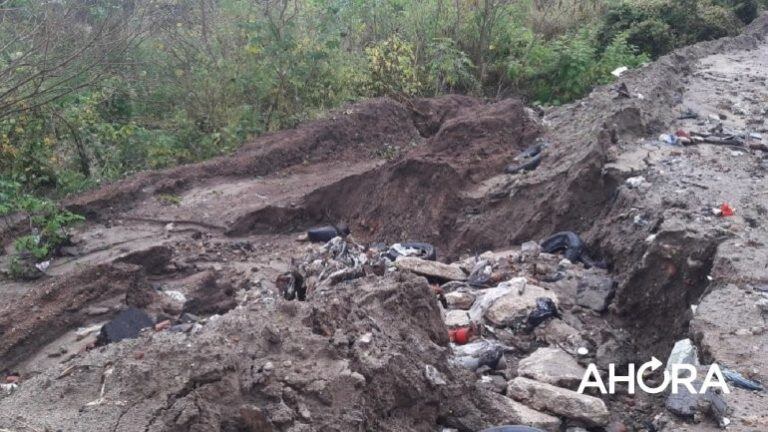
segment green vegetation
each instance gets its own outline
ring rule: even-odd
[[[583,96],[594,86],[611,82],[610,70],[620,66],[635,67],[680,46],[736,33],[759,12],[759,0],[140,0],[130,1],[106,0],[39,2],[28,0],[0,0],[0,78],[0,179],[19,184],[22,191],[55,198],[139,171],[198,161],[234,150],[250,137],[292,126],[351,100],[385,95],[400,99],[457,92],[492,98],[516,95],[541,104],[562,104]]]
[[[43,261],[53,256],[59,247],[66,245],[69,241],[68,227],[85,219],[83,217],[62,209],[51,200],[40,198],[21,192],[19,183],[0,180],[0,218],[13,214],[23,215],[25,224],[29,233],[14,240],[14,254],[11,258],[10,272],[12,277],[22,279],[33,272],[34,263]]]

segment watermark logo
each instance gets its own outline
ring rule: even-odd
[[[669,389],[672,394],[676,394],[683,388],[694,394],[704,394],[710,389],[719,389],[726,394],[730,393],[720,367],[716,364],[711,365],[701,383],[700,388],[696,388],[695,383],[698,379],[696,366],[686,364],[674,364],[664,370],[662,382],[654,387],[648,385],[645,381],[646,372],[652,372],[665,365],[655,357],[650,361],[642,364],[637,369],[634,363],[627,366],[627,375],[619,375],[614,364],[609,365],[607,387],[595,364],[589,365],[577,391],[582,394],[587,388],[596,388],[602,394],[615,394],[617,383],[626,383],[630,394],[635,394],[636,388],[650,394],[656,394],[664,392]]]

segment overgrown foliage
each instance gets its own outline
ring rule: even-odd
[[[34,273],[34,265],[53,256],[61,246],[67,245],[70,238],[68,228],[75,223],[83,221],[83,217],[63,209],[51,200],[37,197],[23,192],[20,184],[0,178],[0,218],[20,219],[22,224],[28,229],[28,234],[21,236],[14,241],[14,254],[11,258],[10,272],[13,277],[23,279]]]
[[[53,197],[75,192],[139,171],[201,160],[234,150],[251,136],[292,126],[351,100],[376,96],[404,98],[457,92],[492,98],[516,95],[545,104],[566,103],[611,80],[610,70],[620,66],[634,67],[682,45],[732,34],[757,15],[759,0],[384,0],[375,2],[359,0],[105,0],[41,2],[26,0],[0,0],[0,140],[0,174],[30,191]]]

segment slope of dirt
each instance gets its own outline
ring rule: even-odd
[[[233,155],[198,164],[141,174],[66,201],[69,207],[88,216],[63,256],[55,258],[45,277],[27,284],[0,279],[4,302],[0,317],[0,370],[19,386],[0,398],[0,427],[17,431],[199,431],[440,430],[444,427],[468,432],[507,422],[532,424],[551,432],[586,426],[591,431],[644,430],[713,430],[719,427],[709,415],[680,418],[665,410],[663,396],[613,396],[600,399],[609,409],[589,418],[521,396],[518,364],[541,347],[560,348],[582,366],[594,361],[604,372],[608,364],[643,363],[653,356],[666,360],[674,342],[689,336],[697,345],[702,363],[719,362],[754,380],[768,382],[767,257],[764,252],[768,196],[765,189],[768,94],[768,17],[762,16],[741,36],[691,46],[620,78],[633,96],[623,99],[610,85],[571,105],[548,110],[542,118],[515,99],[489,103],[463,96],[416,100],[407,105],[381,98],[340,109],[322,120],[258,138]],[[493,270],[491,281],[481,289],[453,281],[438,288],[481,297],[515,278],[524,278],[558,303],[561,314],[532,333],[522,331],[506,319],[482,323],[482,339],[505,344],[504,364],[468,372],[454,363],[459,347],[449,343],[446,326],[466,322],[461,308],[440,306],[433,292],[442,279],[416,277],[390,263],[378,267],[371,248],[363,253],[371,261],[347,274],[343,264],[326,262],[317,247],[294,241],[308,227],[341,222],[348,224],[357,243],[427,241],[437,246],[440,262],[459,261],[445,271]],[[525,248],[488,255],[565,229],[582,234],[592,256],[608,262],[608,273],[545,254],[532,259]],[[128,306],[144,308],[159,325],[136,338],[93,349],[94,332]],[[768,429],[764,393],[735,388],[725,397],[731,431]],[[746,136],[744,145],[671,146],[658,140],[659,133],[702,132],[718,127]],[[288,302],[279,295],[278,282],[296,268],[314,277],[308,302]],[[541,164],[531,172],[506,174],[503,169],[531,145],[544,145]],[[9,252],[16,223],[3,223],[2,246]],[[735,208],[735,216],[723,217],[712,213],[725,202]],[[584,296],[585,289],[597,289],[609,307]],[[8,253],[0,254],[0,267],[7,265]]]

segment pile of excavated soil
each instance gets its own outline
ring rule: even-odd
[[[342,108],[321,120],[256,139],[234,154],[200,164],[144,173],[65,201],[68,207],[88,217],[40,280],[25,283],[0,278],[0,379],[5,378],[0,399],[0,427],[15,431],[171,431],[440,430],[444,427],[467,431],[509,422],[534,424],[549,431],[585,426],[591,431],[644,430],[715,430],[724,420],[705,411],[685,416],[664,406],[665,398],[621,394],[580,401],[596,411],[587,419],[540,398],[560,394],[542,383],[571,390],[572,380],[551,379],[528,367],[543,356],[582,366],[594,361],[603,373],[611,362],[621,368],[656,357],[666,360],[675,341],[691,338],[701,364],[719,363],[754,381],[768,382],[767,256],[762,249],[768,238],[763,220],[768,208],[765,179],[768,48],[768,17],[760,17],[743,35],[688,47],[620,77],[631,97],[626,98],[607,85],[577,103],[545,111],[543,118],[514,99],[490,103],[463,96],[416,100],[406,105],[384,98]],[[440,262],[459,261],[466,273],[487,250],[502,250],[561,231],[581,233],[593,258],[608,262],[607,273],[546,255],[541,261],[495,261],[508,278],[524,277],[556,299],[563,314],[530,333],[500,312],[483,317],[479,339],[505,345],[505,363],[469,371],[454,362],[462,348],[448,343],[448,327],[468,324],[456,302],[442,307],[433,292],[436,284],[447,296],[458,287],[396,270],[339,281],[299,302],[282,299],[276,283],[293,269],[313,266],[303,261],[316,247],[295,241],[308,227],[346,222],[358,244],[418,240],[435,244]],[[730,431],[767,429],[765,393],[734,386],[723,399]],[[99,329],[129,307],[143,309],[157,325],[136,338],[96,347]],[[658,134],[705,133],[720,128],[743,145],[669,145]],[[24,229],[13,220],[0,223],[0,268],[7,267],[13,237]],[[531,172],[504,173],[532,145],[542,145],[541,164]],[[594,308],[593,289],[605,295],[605,284],[589,284],[597,276],[614,279],[607,307]],[[459,289],[481,299],[498,285]],[[726,202],[736,210],[732,217],[715,212]],[[590,354],[573,355],[573,339]]]

